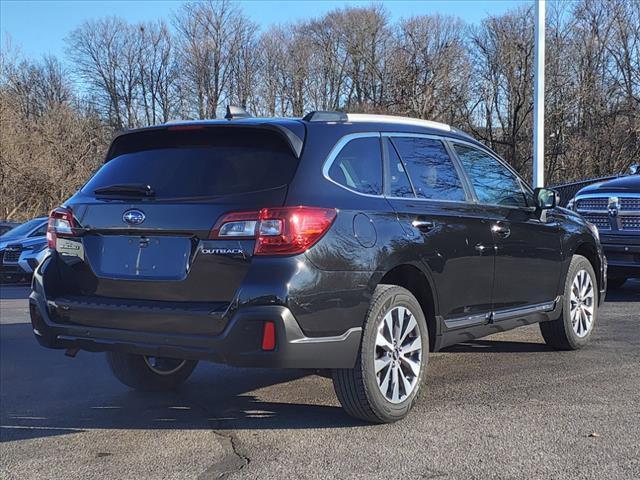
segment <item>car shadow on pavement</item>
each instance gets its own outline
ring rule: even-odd
[[[154,393],[137,392],[127,388],[114,379],[102,354],[81,352],[75,360],[65,357],[62,351],[45,350],[36,344],[28,324],[11,324],[1,326],[0,365],[0,442],[72,434],[93,429],[214,429],[290,429],[339,428],[366,425],[347,416],[336,401],[330,379],[311,378],[315,373],[299,370],[242,369],[201,362],[190,380],[177,391]]]
[[[494,340],[473,340],[448,347],[442,350],[442,352],[461,353],[511,353],[534,352],[549,352],[554,350],[543,343]]]

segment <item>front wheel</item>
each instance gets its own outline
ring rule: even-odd
[[[387,285],[379,285],[375,290],[367,316],[365,320],[361,344],[355,367],[351,369],[334,369],[333,374],[333,382],[338,399],[347,413],[352,416],[366,421],[378,423],[390,423],[404,418],[410,410],[417,396],[425,374],[428,358],[429,342],[427,324],[422,310],[416,298],[407,290],[399,286]]]
[[[189,377],[197,365],[197,361],[148,356],[116,352],[107,352],[106,356],[108,365],[116,378],[126,385],[137,390],[148,391],[162,391],[175,389]]]
[[[545,341],[549,346],[561,350],[575,350],[584,347],[588,342],[592,334],[598,314],[598,292],[596,276],[591,264],[584,256],[574,255],[570,264],[565,282],[562,314],[557,320],[540,323],[540,330]]]

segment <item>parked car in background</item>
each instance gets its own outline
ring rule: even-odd
[[[4,235],[5,233],[21,224],[19,222],[7,221],[0,221],[0,236]]]
[[[47,244],[46,238],[47,222],[47,217],[39,217],[26,222],[8,231],[0,237],[0,275],[3,281],[19,281],[28,280],[38,264],[46,252]]]
[[[608,262],[608,287],[613,288],[620,288],[628,278],[640,278],[640,174],[636,173],[631,175],[590,185],[581,189],[569,203],[569,207],[581,215],[588,221],[598,228],[602,245]]]

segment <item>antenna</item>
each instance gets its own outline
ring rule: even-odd
[[[225,119],[230,120],[242,118],[250,118],[251,116],[247,111],[240,107],[236,106],[228,105],[226,109]]]

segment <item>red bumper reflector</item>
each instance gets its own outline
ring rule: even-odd
[[[262,345],[262,349],[268,351],[274,350],[276,342],[275,335],[275,326],[274,322],[269,321],[264,323],[263,332]]]

